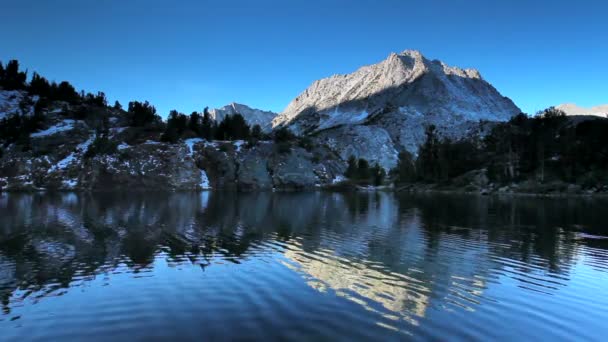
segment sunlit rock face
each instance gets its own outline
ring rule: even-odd
[[[241,114],[245,120],[250,126],[259,125],[262,129],[262,130],[267,132],[272,129],[272,121],[277,115],[277,113],[252,108],[246,105],[235,103],[230,104],[218,109],[213,109],[208,112],[212,118],[218,122],[220,122],[228,115]]]
[[[588,108],[579,106],[573,103],[567,103],[556,106],[557,109],[561,110],[567,114],[565,115],[586,115],[593,116],[608,117],[608,104],[595,106]]]
[[[388,134],[391,141],[389,154],[395,155],[396,151],[405,150],[415,153],[423,140],[425,126],[433,124],[444,134],[455,137],[462,137],[477,129],[479,121],[506,121],[521,111],[510,99],[503,96],[491,85],[483,79],[477,70],[452,67],[440,61],[427,59],[418,51],[409,50],[399,54],[392,54],[385,60],[377,64],[363,67],[351,74],[334,76],[316,81],[307,89],[293,100],[282,113],[272,121],[273,127],[287,126],[298,134],[314,134],[334,130],[330,135],[348,147],[364,146],[361,141],[371,142]],[[387,168],[395,166],[395,158],[382,155],[372,156],[361,150],[355,148],[352,154],[365,156]],[[344,126],[363,126],[373,127],[368,130],[339,130]]]

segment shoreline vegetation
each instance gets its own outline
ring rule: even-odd
[[[110,191],[123,188],[134,190],[170,190],[235,189],[241,191],[309,190],[352,191],[438,192],[548,196],[608,194],[608,118],[587,116],[568,116],[553,106],[532,116],[521,113],[504,122],[479,122],[484,132],[453,141],[432,125],[425,126],[425,139],[414,154],[404,149],[399,152],[397,166],[389,167],[351,155],[345,159],[344,153],[321,141],[315,133],[295,135],[287,125],[264,131],[260,125],[252,125],[240,114],[227,115],[218,123],[207,110],[186,115],[173,110],[164,121],[149,102],[131,101],[125,111],[120,103],[108,104],[104,93],[79,93],[66,81],[56,84],[35,73],[29,83],[17,61],[10,61],[5,67],[0,63],[0,134],[0,191]]]

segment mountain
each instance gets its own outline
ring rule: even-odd
[[[416,153],[419,145],[424,141],[424,128],[433,123],[440,133],[448,137],[457,138],[476,133],[480,121],[506,121],[521,111],[510,99],[503,96],[490,84],[483,79],[477,70],[452,67],[440,61],[427,59],[419,51],[407,50],[400,54],[393,53],[385,60],[377,64],[362,67],[353,73],[345,75],[336,75],[316,81],[288,105],[284,111],[272,121],[273,127],[287,127],[299,134],[310,134],[326,142],[340,152],[342,158],[346,159],[351,155],[377,162],[388,169],[396,165],[398,152],[404,150]]]
[[[597,106],[589,108],[581,107],[573,103],[567,103],[556,106],[556,108],[562,110],[568,115],[588,115],[605,117],[608,116],[608,104],[602,105]]]
[[[209,111],[210,115],[218,122],[222,121],[226,115],[232,115],[237,113],[241,114],[250,126],[260,125],[263,131],[270,131],[272,128],[271,122],[277,115],[276,113],[269,111],[265,111],[251,108],[245,105],[236,103],[232,103],[230,104],[218,109],[213,109]]]

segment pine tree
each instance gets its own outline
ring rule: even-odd
[[[296,136],[286,127],[282,127],[275,130],[274,134],[273,139],[276,142],[287,142],[295,140]]]
[[[231,116],[230,127],[230,138],[233,140],[248,139],[250,135],[250,128],[242,115],[238,113]]]
[[[6,66],[3,73],[2,84],[5,90],[16,90],[25,89],[26,86],[27,72],[19,72],[19,62],[16,60],[10,60]]]
[[[157,120],[156,110],[154,106],[150,105],[148,101],[141,103],[137,101],[131,101],[128,106],[128,111],[131,116],[131,126],[138,127],[151,123]]]
[[[123,108],[119,101],[116,100],[114,104],[113,108],[117,110],[122,110]]]
[[[386,175],[384,168],[382,168],[377,162],[372,169],[373,182],[375,186],[381,186],[383,182]]]
[[[212,140],[214,136],[214,121],[211,117],[208,111],[208,107],[205,107],[204,111],[203,112],[203,116],[201,126],[201,131],[200,135],[205,139],[208,140]]]
[[[371,174],[371,170],[370,170],[368,161],[362,158],[358,160],[357,171],[357,179],[365,181],[369,181]]]
[[[420,148],[419,151],[419,156],[417,160],[418,166],[418,170],[420,170],[420,175],[423,179],[428,180],[437,181],[439,178],[439,141],[436,132],[436,128],[434,125],[430,125],[425,129],[426,140]]]
[[[65,101],[69,103],[76,103],[81,97],[76,91],[74,87],[70,83],[66,81],[62,81],[57,87],[55,96],[54,96],[56,100]]]
[[[399,153],[399,159],[396,168],[393,172],[395,174],[397,183],[406,183],[414,181],[416,178],[416,169],[414,161],[412,154],[407,151],[403,151]]]
[[[192,132],[199,136],[201,135],[201,116],[200,114],[196,112],[192,112],[189,118],[188,127]]]
[[[51,86],[49,82],[45,78],[40,76],[38,73],[34,72],[29,86],[29,90],[31,94],[35,94],[41,97],[50,97],[51,93]]]
[[[251,131],[251,138],[255,139],[256,140],[261,140],[263,137],[263,133],[260,125],[259,124],[255,124],[257,125],[254,125]]]
[[[351,155],[348,160],[347,165],[348,163],[347,169],[345,173],[345,176],[350,179],[355,179],[357,175],[357,158],[353,155]]]

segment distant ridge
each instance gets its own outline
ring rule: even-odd
[[[250,126],[260,125],[263,131],[269,131],[272,129],[271,122],[277,115],[277,113],[252,108],[246,105],[235,103],[234,102],[219,109],[213,109],[209,111],[210,115],[217,121],[222,121],[226,115],[241,114]]]
[[[568,115],[588,115],[606,117],[608,116],[608,104],[600,105],[589,108],[581,107],[573,103],[567,103],[556,106],[556,108],[562,110]]]

